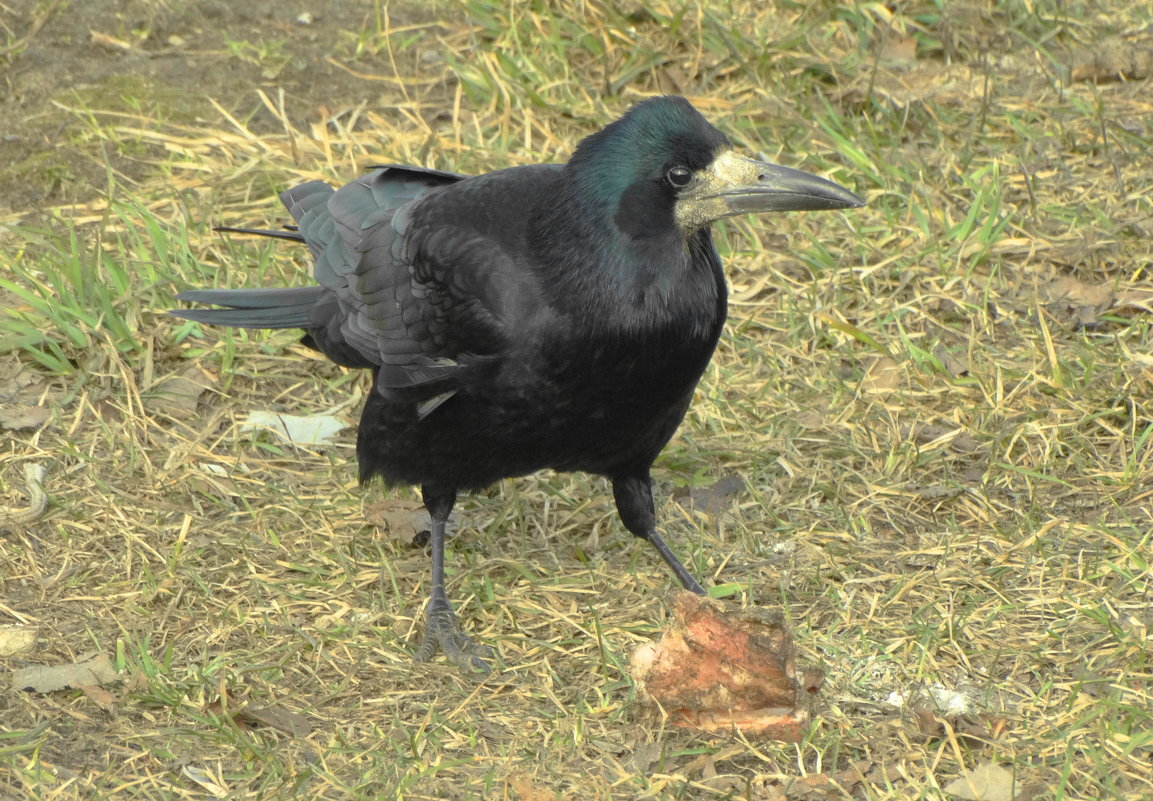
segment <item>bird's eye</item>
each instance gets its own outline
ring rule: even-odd
[[[692,179],[693,175],[691,171],[687,168],[682,166],[674,166],[667,171],[666,178],[673,187],[682,188],[688,185]]]

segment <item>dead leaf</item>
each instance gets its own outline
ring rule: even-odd
[[[1112,301],[1112,309],[1116,311],[1128,312],[1133,311],[1139,311],[1147,313],[1153,313],[1153,288],[1133,288],[1118,291]]]
[[[818,429],[826,427],[829,423],[828,416],[812,409],[797,413],[793,419],[803,427],[809,429]]]
[[[884,356],[879,356],[870,364],[861,382],[860,387],[862,391],[880,394],[890,392],[899,387],[902,382],[904,370],[902,365],[890,357]]]
[[[113,710],[118,700],[117,696],[97,685],[79,684],[74,688],[81,690],[88,699],[107,711]]]
[[[1089,285],[1070,275],[1057,276],[1052,282],[1039,286],[1039,293],[1043,299],[1049,302],[1065,302],[1073,306],[1083,306],[1092,307],[1100,310],[1105,308],[1112,302],[1113,292],[1110,284]]]
[[[957,486],[935,485],[916,485],[911,489],[917,496],[929,500],[942,500],[960,496],[967,492],[964,487]]]
[[[1093,81],[1099,83],[1153,78],[1153,39],[1147,38],[1128,39],[1117,37],[1100,42],[1091,50],[1081,52],[1071,70],[1071,81]]]
[[[45,379],[33,370],[27,367],[13,354],[0,357],[0,402],[26,402],[36,400],[41,393],[41,385]]]
[[[944,789],[945,793],[970,801],[1014,801],[1014,778],[1012,773],[1004,768],[989,762],[984,762],[948,784]]]
[[[1108,312],[1127,313],[1143,312],[1153,314],[1153,288],[1141,286],[1118,289],[1112,281],[1099,284],[1086,284],[1076,277],[1069,275],[1059,275],[1050,280],[1039,283],[1036,289],[1038,297],[1050,307],[1056,306],[1065,308],[1080,326],[1089,326],[1098,322],[1100,316]]]
[[[927,424],[902,424],[900,428],[901,435],[906,438],[915,439],[918,444],[926,447],[933,444],[937,447],[946,445],[955,451],[967,453],[975,451],[980,447],[979,443],[968,434],[962,430],[953,426],[933,423]]]
[[[918,733],[926,739],[935,739],[947,737],[952,732],[955,736],[977,743],[986,743],[1005,731],[1005,720],[984,713],[975,717],[968,715],[943,713],[918,704],[912,708],[916,723]]]
[[[1014,801],[1034,801],[1044,796],[1051,797],[1048,786],[1042,783],[1036,782],[1025,785],[1018,790],[1016,795]]]
[[[48,500],[43,488],[43,484],[47,469],[43,464],[35,462],[29,462],[24,465],[25,492],[29,500],[29,507],[21,509],[17,509],[6,507],[0,507],[0,530],[7,530],[24,526],[36,521],[43,515],[47,508]]]
[[[1125,233],[1136,238],[1147,239],[1153,239],[1153,214],[1145,214],[1137,217],[1129,219],[1124,228]],[[1138,132],[1145,130],[1143,124]]]
[[[835,774],[835,778],[845,793],[852,794],[858,785],[865,783],[867,775],[873,771],[875,763],[866,759],[853,761],[849,767],[839,771]]]
[[[712,484],[702,487],[678,487],[673,494],[673,498],[679,500],[687,508],[699,509],[712,517],[726,510],[730,498],[745,489],[746,484],[743,478],[735,474],[726,474]]]
[[[235,716],[256,725],[275,729],[295,738],[304,738],[312,731],[312,723],[307,717],[290,711],[278,705],[264,708],[242,708]]]
[[[91,30],[90,35],[93,44],[111,51],[121,52],[125,52],[132,49],[132,44],[126,41],[95,30]]]
[[[141,671],[131,671],[123,689],[124,694],[136,693],[141,692],[148,688],[149,684],[149,680],[147,675]]]
[[[182,773],[205,791],[214,796],[220,798],[225,797],[230,793],[221,776],[215,776],[203,769],[186,764],[182,769]]]
[[[987,81],[983,71],[959,64],[943,64],[936,62],[917,62],[911,68],[897,69],[883,67],[873,72],[863,72],[857,80],[836,95],[846,104],[859,106],[872,99],[881,100],[901,109],[916,105],[931,104],[953,106],[965,106],[981,100],[984,95]]]
[[[818,668],[809,668],[801,671],[801,675],[800,684],[803,691],[807,694],[815,694],[819,692],[824,685],[826,678],[824,671]]]
[[[122,422],[125,416],[124,409],[111,399],[104,398],[96,401],[92,403],[92,408],[96,415],[104,422],[111,425],[116,425]]]
[[[528,776],[524,774],[519,774],[506,780],[508,787],[519,801],[550,801],[556,797],[554,793],[536,787]]]
[[[0,656],[15,656],[27,653],[34,648],[37,635],[37,629],[30,626],[17,624],[0,625]]]
[[[349,423],[335,416],[324,414],[303,416],[263,411],[250,412],[241,427],[241,431],[269,430],[283,440],[291,444],[308,445],[328,444],[343,430],[350,427]]]
[[[896,784],[904,780],[905,776],[902,771],[899,765],[892,763],[886,763],[882,762],[874,764],[872,768],[865,777],[868,784],[878,786],[882,786]]]
[[[20,669],[14,672],[12,682],[13,689],[20,691],[33,691],[39,693],[48,693],[67,688],[77,688],[83,685],[98,685],[118,679],[119,675],[106,655],[101,654],[82,662],[59,666],[34,666]]]
[[[365,519],[371,524],[384,531],[390,539],[408,545],[424,546],[428,541],[431,531],[431,518],[424,506],[418,502],[400,499],[389,499],[365,506]],[[453,511],[446,522],[446,535],[453,535],[459,526],[459,516]]]
[[[949,351],[942,347],[937,349],[934,354],[937,359],[949,375],[954,378],[968,375],[970,370],[967,358],[963,355],[957,355]]]
[[[888,28],[881,31],[877,48],[877,56],[881,63],[890,65],[911,64],[916,62],[917,54],[917,43],[915,37],[903,33],[893,28]]]
[[[0,428],[15,430],[32,429],[40,427],[50,417],[50,411],[42,406],[32,406],[20,404],[0,403]]]
[[[625,762],[626,767],[636,775],[647,775],[652,767],[659,763],[664,749],[661,743],[653,740],[645,740],[637,745],[631,756]]]
[[[181,374],[161,380],[144,401],[145,407],[151,411],[177,418],[185,419],[193,417],[197,412],[200,396],[215,385],[214,379],[198,367],[192,366],[185,370]]]
[[[232,696],[226,688],[222,688],[221,693],[217,698],[205,704],[203,708],[205,712],[218,718],[229,718],[239,730],[247,731],[251,729],[253,721],[246,716],[247,708],[247,701]]]
[[[938,719],[936,714],[933,710],[923,706],[917,706],[912,709],[916,722],[918,732],[927,738],[938,738],[947,735],[947,730],[943,723]]]
[[[785,788],[785,794],[789,801],[827,801],[844,797],[844,793],[835,780],[823,773],[817,773],[797,778]]]

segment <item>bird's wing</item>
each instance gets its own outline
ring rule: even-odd
[[[501,289],[495,284],[494,247],[480,247],[481,236],[463,222],[471,193],[454,191],[452,200],[430,192],[460,180],[462,176],[390,166],[356,180],[334,193],[320,183],[304,184],[281,195],[315,257],[315,279],[330,292],[325,302],[315,306],[310,327],[312,337],[323,352],[340,354],[340,361],[377,367],[377,389],[388,399],[414,403],[424,416],[458,390],[469,369],[478,367],[499,348],[505,337],[500,313]],[[428,216],[423,204],[462,205],[456,224],[415,222]],[[444,208],[436,208],[433,217],[445,219]]]

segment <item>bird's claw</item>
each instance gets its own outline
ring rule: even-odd
[[[490,663],[494,655],[491,648],[475,642],[464,632],[454,611],[447,601],[434,598],[429,605],[426,618],[426,627],[414,661],[427,662],[439,651],[443,652],[448,660],[465,674],[490,673],[492,668]]]

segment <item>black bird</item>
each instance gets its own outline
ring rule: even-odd
[[[856,195],[837,184],[797,170],[744,158],[686,99],[667,95],[639,102],[619,119],[580,142],[567,164],[520,166],[473,177],[410,166],[383,166],[337,190],[318,180],[287,190],[279,196],[297,224],[282,231],[226,229],[304,242],[314,257],[316,286],[291,289],[191,290],[177,299],[229,307],[172,311],[179,317],[216,325],[252,328],[303,328],[303,342],[343,366],[372,369],[375,383],[362,412],[356,443],[361,483],[380,475],[388,485],[419,485],[431,519],[432,578],[425,633],[416,658],[425,661],[439,649],[462,670],[487,670],[491,651],[464,634],[443,586],[444,526],[458,493],[545,468],[599,474],[611,480],[618,512],[629,532],[650,542],[688,591],[705,592],[656,531],[649,468],[679,424],[717,343],[726,315],[726,285],[709,224],[728,215],[777,211],[842,209],[864,205]]]

